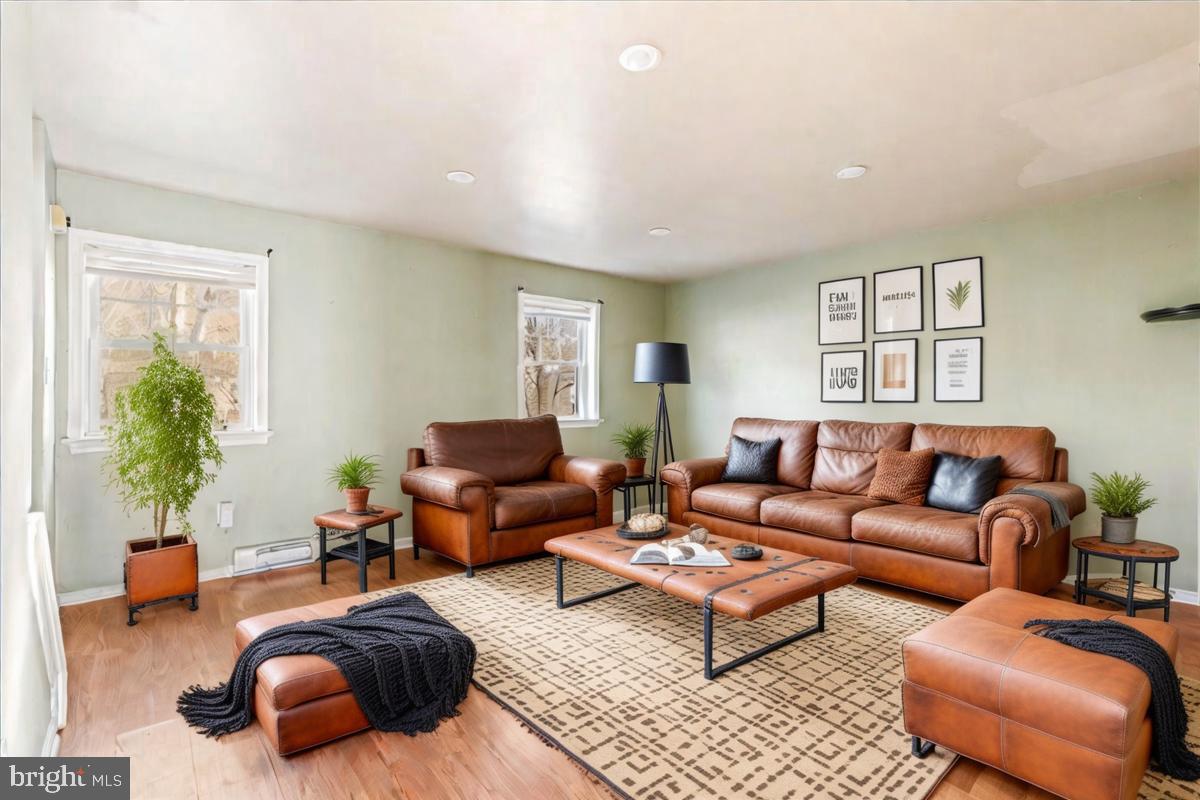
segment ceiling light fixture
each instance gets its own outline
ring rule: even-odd
[[[837,179],[842,180],[849,180],[859,178],[866,174],[868,170],[867,166],[857,165],[851,165],[838,170],[835,174]]]
[[[446,173],[446,179],[451,182],[462,184],[470,184],[475,182],[476,178],[472,173],[465,171],[459,171],[457,170]]]
[[[648,235],[656,237],[664,237],[670,235],[672,231],[667,227],[657,226],[659,227],[651,227],[648,231]]]
[[[621,66],[629,72],[644,72],[656,68],[660,63],[662,54],[658,48],[648,44],[635,44],[624,49],[618,59]]]

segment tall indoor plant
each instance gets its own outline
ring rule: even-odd
[[[126,512],[148,510],[152,511],[154,537],[126,541],[125,572],[129,625],[136,624],[133,613],[150,604],[167,600],[190,598],[192,611],[198,606],[198,567],[196,545],[186,515],[200,488],[212,482],[224,460],[213,432],[215,407],[201,371],[180,361],[160,333],[153,334],[151,362],[139,370],[141,376],[132,386],[116,395],[112,423],[107,432],[110,451],[105,461],[110,487],[118,489]],[[166,534],[172,512],[178,528],[176,533]]]
[[[1101,539],[1113,543],[1129,543],[1135,541],[1138,516],[1156,504],[1157,499],[1146,497],[1145,492],[1150,485],[1138,472],[1131,476],[1115,472],[1103,476],[1094,472],[1090,474],[1092,500],[1101,509]]]
[[[627,424],[611,437],[611,441],[618,446],[624,460],[628,478],[634,478],[643,476],[646,460],[654,435],[654,429],[651,425],[639,424]]]

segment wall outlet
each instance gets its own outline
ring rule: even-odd
[[[217,527],[224,529],[228,529],[233,527],[234,511],[234,505],[233,501],[221,501],[218,503],[217,516]]]

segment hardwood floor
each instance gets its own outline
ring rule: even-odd
[[[173,798],[348,797],[459,798],[612,798],[610,790],[474,688],[456,716],[433,733],[414,737],[370,731],[285,759],[277,756],[256,726],[216,741],[195,735],[175,713],[175,698],[188,683],[215,684],[226,679],[233,662],[233,626],[244,617],[358,592],[354,565],[334,562],[329,568],[329,585],[320,586],[317,565],[202,583],[199,611],[190,613],[183,602],[148,608],[137,627],[126,627],[123,597],[61,608],[70,684],[68,724],[62,733],[61,755],[130,755],[134,760],[134,797]],[[933,800],[1035,799],[1053,797],[991,768],[961,758],[931,796]],[[462,568],[428,553],[415,563],[407,550],[397,553],[397,580],[388,581],[386,560],[376,560],[370,567],[371,589],[454,574]],[[1175,604],[1171,620],[1182,632],[1179,672],[1200,679],[1200,608]],[[957,604],[907,591],[860,582],[866,588],[951,612]],[[1070,600],[1070,589],[1063,585],[1052,594]]]

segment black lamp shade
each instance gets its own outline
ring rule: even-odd
[[[636,344],[633,381],[637,383],[690,384],[690,370],[687,345],[682,343],[662,342],[641,342]]]

